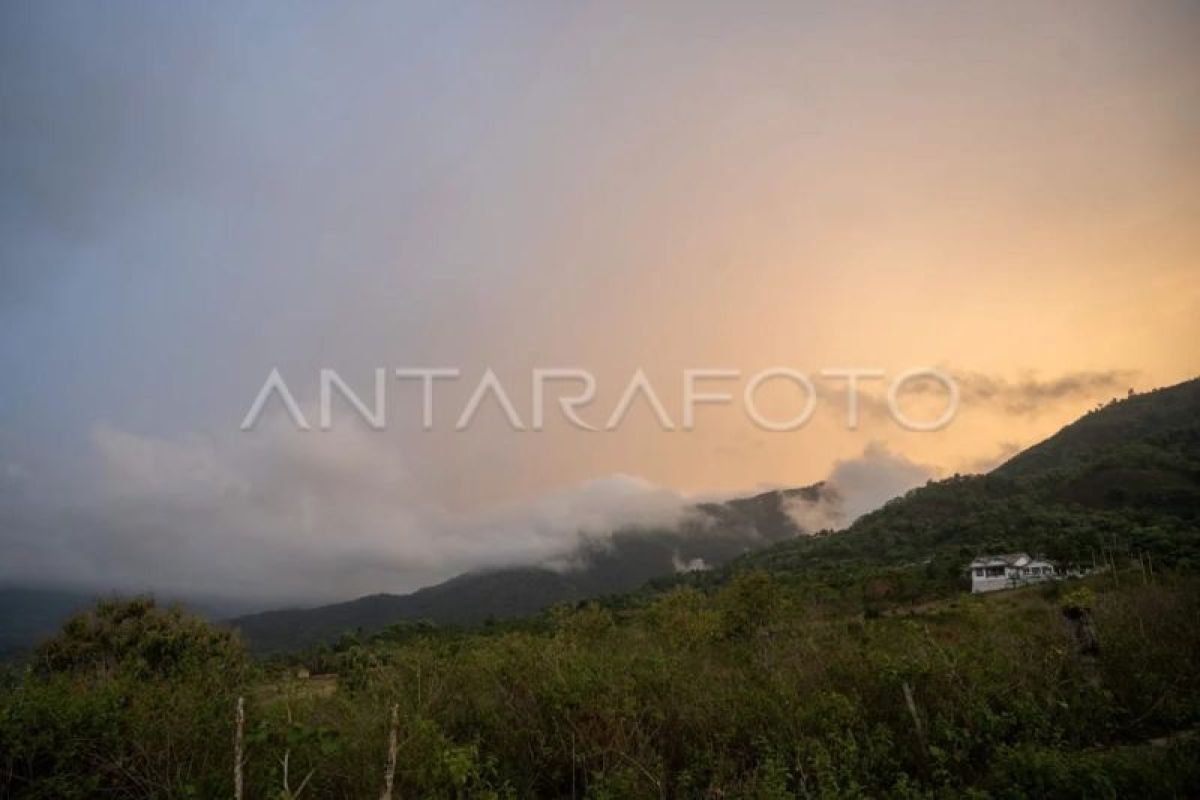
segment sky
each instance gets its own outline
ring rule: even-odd
[[[693,501],[830,479],[854,495],[847,519],[927,479],[987,469],[1107,399],[1197,376],[1200,359],[1200,7],[1191,2],[956,3],[904,3],[6,3],[0,6],[0,558],[0,581],[286,600],[411,590],[468,569],[545,561],[618,524],[665,520]],[[490,397],[466,431],[452,425],[490,367],[529,426],[533,369],[584,368],[597,378],[588,420],[599,427],[641,368],[677,427],[664,431],[640,399],[616,431],[578,431],[549,405],[545,430],[513,431]],[[276,396],[253,431],[239,425],[274,368],[311,416],[319,404],[319,370],[332,369],[370,400],[375,369],[458,368],[461,378],[437,384],[434,430],[423,430],[420,384],[388,380],[386,431],[373,430],[340,407],[335,430],[296,431]],[[961,389],[959,414],[938,432],[905,431],[883,412],[882,395],[895,375],[929,366],[953,375]],[[773,433],[754,426],[736,401],[752,375],[779,366],[813,376],[820,402],[800,430]],[[703,384],[736,400],[697,408],[694,430],[681,430],[682,377],[686,369],[737,370],[738,377]],[[878,369],[856,430],[847,429],[844,383],[818,377],[837,368]],[[775,379],[760,392],[763,411],[785,418],[805,399],[797,386]],[[925,413],[941,399],[920,382],[903,395]]]

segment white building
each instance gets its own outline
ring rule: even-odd
[[[1033,558],[1024,553],[1013,553],[977,557],[969,566],[972,584],[972,593],[988,592],[1020,586],[1052,579],[1059,577],[1054,565],[1050,562]]]

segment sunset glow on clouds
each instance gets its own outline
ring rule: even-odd
[[[1200,374],[1200,12],[1193,3],[848,4],[460,5],[7,4],[0,13],[0,500],[1,581],[27,578],[140,586],[149,574],[188,591],[254,594],[263,574],[292,571],[287,596],[410,589],[468,568],[557,557],[585,531],[676,511],[695,498],[812,483],[868,463],[895,492],[928,478],[985,469],[1105,400]],[[598,378],[592,418],[603,420],[636,368],[644,369],[672,413],[680,408],[683,370],[713,366],[751,374],[780,364],[815,376],[824,368],[941,368],[960,380],[962,412],[938,433],[906,432],[878,412],[883,383],[871,389],[858,430],[847,430],[844,399],[831,383],[810,423],[794,433],[764,433],[734,409],[700,407],[694,431],[662,431],[642,405],[614,432],[582,432],[552,414],[543,431],[512,432],[495,405],[483,406],[470,430],[422,430],[419,385],[393,384],[389,430],[292,431],[279,425],[280,408],[254,432],[237,428],[265,377],[277,367],[304,404],[316,402],[318,369],[333,368],[366,395],[376,367],[454,365],[463,378],[440,386],[436,414],[453,421],[488,367],[526,410],[532,369],[577,366]],[[763,393],[763,406],[784,411],[799,399],[780,386]]]

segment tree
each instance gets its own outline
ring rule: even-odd
[[[44,673],[68,672],[106,677],[122,674],[140,678],[170,677],[196,669],[217,668],[229,673],[244,665],[244,651],[239,637],[231,630],[216,627],[199,617],[188,614],[177,606],[164,608],[148,595],[133,598],[101,600],[91,609],[68,619],[59,635],[43,644],[38,650],[35,664]]]
[[[717,594],[717,604],[722,616],[722,631],[728,638],[749,638],[771,620],[780,603],[780,592],[768,572],[756,569],[737,573],[726,587]]]

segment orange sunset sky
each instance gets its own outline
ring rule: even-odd
[[[890,491],[954,473],[985,470],[1105,400],[1200,375],[1200,8],[1192,2],[755,3],[190,6],[4,8],[0,62],[3,125],[0,257],[0,522],[10,575],[71,582],[93,575],[126,587],[156,573],[182,590],[252,593],[280,563],[321,596],[414,588],[463,569],[502,562],[522,531],[609,524],[608,512],[823,480],[851,463],[904,476]],[[600,384],[591,419],[602,423],[635,369],[643,367],[677,421],[683,370],[722,367],[749,375],[775,365],[815,375],[823,368],[943,368],[963,383],[962,412],[941,432],[908,433],[869,408],[858,430],[846,430],[843,398],[825,381],[813,421],[794,433],[760,431],[734,406],[700,408],[695,431],[659,431],[641,404],[617,432],[575,431],[551,411],[545,431],[512,432],[490,403],[467,432],[451,426],[485,368],[494,368],[520,409],[528,409],[530,371],[541,366],[591,369]],[[237,428],[268,372],[278,367],[303,406],[316,403],[318,369],[333,368],[366,397],[374,367],[456,366],[464,377],[438,388],[436,429],[423,432],[417,385],[388,384],[388,430],[292,431],[274,403],[254,432]],[[779,384],[763,392],[763,404],[785,415],[796,395]],[[349,564],[331,578],[316,565]]]

